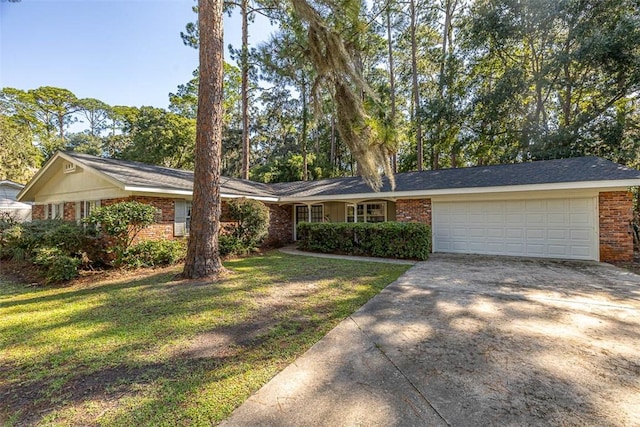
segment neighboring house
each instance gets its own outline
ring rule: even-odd
[[[32,210],[31,204],[18,202],[17,197],[18,193],[24,188],[24,185],[8,180],[2,180],[0,183],[0,215],[8,214],[12,218],[20,222],[29,221],[31,220]]]
[[[433,226],[433,252],[447,252],[611,261],[629,261],[634,257],[631,227],[633,204],[629,187],[640,186],[640,172],[597,157],[582,157],[516,164],[402,173],[395,174],[396,188],[392,190],[386,177],[381,192],[374,192],[358,177],[287,183],[265,184],[225,177],[221,178],[222,222],[227,221],[226,200],[245,197],[261,200],[269,207],[271,214],[269,241],[286,243],[295,240],[295,225],[301,221],[320,222],[422,222]],[[69,220],[80,220],[94,207],[132,199],[158,207],[158,222],[144,231],[143,238],[170,238],[188,235],[193,182],[193,172],[134,162],[101,158],[83,154],[60,152],[50,159],[19,195],[19,200],[34,202],[33,218],[60,217]]]

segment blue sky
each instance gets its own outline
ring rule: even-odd
[[[180,35],[186,24],[197,17],[190,8],[196,3],[192,0],[23,0],[17,4],[0,0],[0,87],[12,87],[25,90],[45,86],[55,86],[69,89],[80,98],[97,98],[111,105],[152,106],[164,108],[168,107],[168,92],[175,92],[178,85],[187,82],[198,64],[197,51],[183,45]],[[229,44],[240,45],[240,23],[238,15],[225,19],[225,47]],[[266,39],[271,31],[267,21],[258,19],[252,26],[250,43],[254,44]]]

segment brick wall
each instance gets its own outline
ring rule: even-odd
[[[143,229],[136,237],[134,243],[144,240],[174,239],[174,200],[169,198],[150,197],[138,196],[132,196],[127,198],[107,199],[101,201],[101,206],[106,206],[125,201],[135,201],[151,205],[157,208],[161,211],[157,222]]]
[[[45,209],[46,205],[33,205],[32,208],[32,220],[43,220],[45,216]]]
[[[614,192],[603,192],[599,194],[599,225],[600,247],[600,260],[604,262],[629,262],[633,260],[633,238],[630,223],[633,217],[633,201],[631,192],[621,191]]]
[[[432,208],[431,199],[400,199],[396,201],[396,222],[417,222],[424,223],[430,226],[432,225]]]
[[[265,244],[275,246],[290,243],[293,241],[293,205],[287,205],[265,204],[270,210],[270,222],[268,234]]]
[[[65,202],[63,205],[63,220],[73,222],[77,221],[76,220],[76,203],[74,202]]]

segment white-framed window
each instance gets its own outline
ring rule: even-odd
[[[100,207],[100,200],[90,200],[86,201],[79,201],[75,203],[75,215],[76,221],[79,225],[82,221],[82,219],[87,218],[96,208]]]
[[[347,204],[346,209],[346,222],[367,222],[371,223],[376,222],[387,222],[387,203],[383,201],[372,201],[374,202],[369,202],[357,204]]]
[[[190,226],[192,211],[192,201],[185,200],[181,199],[176,199],[174,202],[174,236],[188,236],[190,231]]]
[[[58,203],[54,204],[45,204],[45,215],[44,219],[64,219],[64,203]]]
[[[90,215],[92,211],[99,207],[100,207],[100,201],[98,200],[93,200],[89,201],[84,201],[84,207],[82,215],[82,218],[86,218]]]

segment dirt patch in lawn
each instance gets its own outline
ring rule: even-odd
[[[197,424],[205,419],[208,426],[223,419],[250,394],[401,273],[405,267],[380,266],[332,260],[320,264],[315,260],[270,253],[262,257],[227,262],[233,273],[218,281],[179,279],[180,267],[144,270],[88,272],[70,283],[53,286],[8,285],[0,303],[8,317],[3,329],[9,333],[0,339],[3,346],[0,360],[0,425],[155,425],[167,422],[177,425]]]

